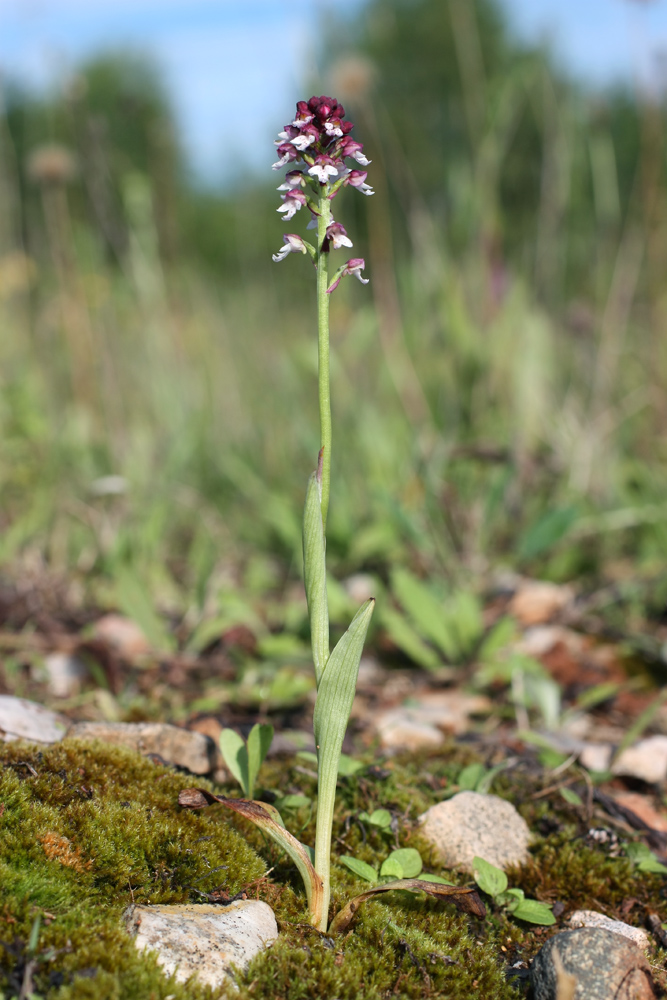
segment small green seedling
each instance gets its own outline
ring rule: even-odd
[[[667,875],[667,867],[659,861],[655,854],[651,851],[647,845],[642,842],[633,842],[625,844],[625,853],[639,871]]]
[[[555,919],[549,905],[532,899],[526,899],[522,889],[508,888],[508,880],[506,874],[500,869],[476,855],[473,859],[473,873],[475,881],[481,890],[492,897],[496,905],[504,906],[511,915],[526,922],[549,926],[555,924]]]
[[[253,799],[256,780],[261,766],[267,755],[270,748],[274,733],[273,725],[267,724],[255,724],[251,730],[246,744],[240,735],[233,730],[228,728],[222,730],[219,739],[220,749],[225,763],[230,772],[239,783],[244,793],[248,799]]]
[[[366,823],[381,830],[388,830],[391,828],[392,816],[389,810],[381,808],[375,810],[371,813],[364,811],[360,812],[357,817],[362,823]]]

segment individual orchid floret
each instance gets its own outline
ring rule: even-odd
[[[361,166],[368,166],[371,162],[362,152],[363,148],[362,144],[352,139],[347,135],[340,141],[339,148],[342,156],[354,158]]]
[[[355,188],[365,195],[369,196],[374,194],[374,189],[366,183],[367,171],[352,170],[343,178],[343,184],[351,186]]]
[[[272,165],[272,169],[276,170],[280,169],[288,163],[297,160],[299,156],[299,152],[290,142],[286,141],[277,145],[277,151],[280,157],[278,161]]]
[[[349,238],[345,229],[340,223],[334,222],[326,229],[325,244],[323,248],[326,252],[329,248],[338,249],[344,246],[352,248],[353,244]]]
[[[308,169],[308,173],[316,178],[322,184],[326,184],[332,179],[338,176],[339,167],[331,157],[323,155],[317,157],[315,163]]]
[[[276,254],[272,254],[272,261],[277,262],[282,261],[291,253],[300,253],[305,254],[309,253],[314,257],[315,253],[315,249],[297,234],[284,234],[283,238],[285,243]]]
[[[291,170],[285,176],[285,182],[276,188],[279,191],[290,191],[297,188],[304,187],[306,182],[302,171],[298,170]]]
[[[327,294],[332,293],[338,286],[342,277],[349,275],[358,278],[359,281],[364,284],[368,283],[369,279],[362,277],[360,272],[365,268],[365,261],[361,258],[354,258],[347,261],[347,263],[340,268],[336,274],[333,282],[326,290]]]
[[[281,213],[284,213],[283,218],[287,221],[294,217],[297,211],[307,204],[307,200],[305,194],[299,190],[291,190],[289,193],[283,196],[283,204],[276,210]]]

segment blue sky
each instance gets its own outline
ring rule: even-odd
[[[102,50],[127,46],[152,52],[164,70],[191,162],[200,176],[212,181],[227,175],[241,154],[254,169],[271,162],[271,138],[286,121],[304,79],[314,79],[313,34],[320,11],[333,5],[326,0],[59,0],[0,0],[0,72],[38,88],[66,78],[79,60]],[[648,82],[654,74],[660,56],[667,54],[667,0],[502,0],[512,23],[526,39],[548,39],[561,62],[580,76],[601,84],[619,76]],[[362,0],[336,0],[336,10],[353,11]]]

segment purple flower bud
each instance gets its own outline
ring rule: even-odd
[[[277,190],[282,191],[287,191],[306,186],[303,172],[299,170],[291,170],[285,176],[285,182],[278,187]]]
[[[277,253],[272,255],[272,261],[277,262],[282,261],[291,253],[299,252],[305,254],[307,253],[307,248],[302,238],[296,234],[284,234],[283,238],[286,243]]]
[[[363,166],[367,166],[371,161],[366,158],[362,152],[363,148],[362,144],[346,136],[341,141],[339,145],[340,153],[345,157],[350,156]]]
[[[348,261],[339,272],[330,287],[326,290],[328,295],[338,287],[341,278],[348,275],[357,277],[359,281],[364,284],[368,283],[369,279],[363,278],[360,273],[365,267],[365,261],[361,258],[353,258]]]

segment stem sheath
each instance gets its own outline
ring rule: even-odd
[[[329,283],[329,252],[322,252],[327,228],[331,220],[331,212],[329,198],[321,196],[318,205],[317,260],[318,349],[318,381],[321,446],[323,453],[321,492],[321,503],[323,527],[326,533],[326,528],[330,491],[330,483],[332,431],[330,391],[329,306],[329,296],[326,291]]]

